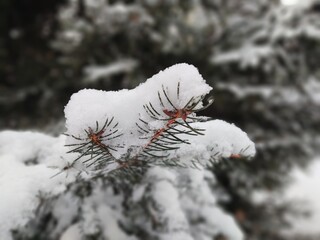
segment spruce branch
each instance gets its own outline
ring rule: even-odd
[[[139,133],[143,135],[141,138],[145,139],[149,139],[149,141],[143,148],[141,155],[144,156],[148,155],[152,157],[161,158],[169,156],[167,155],[159,155],[154,152],[161,152],[179,149],[179,144],[190,144],[188,141],[177,136],[179,134],[195,136],[198,135],[203,135],[204,129],[196,129],[189,124],[198,121],[197,117],[195,117],[194,113],[205,109],[213,103],[213,98],[209,98],[207,104],[201,107],[197,107],[204,101],[206,95],[196,96],[192,96],[183,107],[178,107],[178,103],[180,100],[180,93],[181,83],[178,81],[176,93],[176,99],[170,98],[168,89],[162,85],[162,89],[157,93],[161,109],[156,109],[155,105],[150,102],[144,105],[143,107],[145,111],[151,119],[165,122],[164,126],[159,129],[153,129],[149,126],[148,122],[140,118],[139,119],[140,122],[136,124]],[[147,136],[152,133],[151,137]]]
[[[114,123],[114,117],[110,118],[110,121],[108,117],[100,129],[98,120],[95,123],[95,129],[88,127],[88,129],[84,129],[85,138],[77,137],[73,135],[65,134],[80,142],[78,143],[64,145],[68,147],[72,147],[73,148],[67,152],[70,153],[79,153],[78,158],[74,159],[70,166],[72,166],[78,161],[82,159],[84,164],[86,164],[86,167],[90,167],[94,165],[97,170],[104,166],[112,163],[117,162],[116,161],[111,152],[117,151],[117,149],[123,147],[118,144],[117,145],[107,144],[105,143],[110,141],[123,135],[119,133],[118,122]]]
[[[78,153],[78,157],[71,162],[71,167],[80,160],[87,167],[95,166],[95,170],[103,170],[107,166],[111,164],[117,164],[116,168],[108,172],[108,174],[129,174],[138,169],[155,165],[181,167],[187,167],[187,164],[182,163],[176,158],[170,157],[170,151],[178,150],[182,144],[190,144],[185,135],[193,136],[204,135],[204,129],[200,129],[192,126],[191,123],[202,121],[202,118],[196,117],[195,113],[209,107],[213,101],[212,97],[207,99],[207,103],[203,105],[205,99],[205,95],[197,96],[192,96],[183,103],[181,97],[181,84],[179,81],[173,98],[170,94],[168,87],[162,85],[160,90],[157,91],[158,102],[148,102],[142,106],[149,119],[145,117],[145,114],[140,114],[139,120],[135,124],[141,139],[145,139],[148,142],[135,154],[128,153],[123,155],[118,160],[113,156],[113,152],[124,146],[117,144],[113,144],[113,140],[122,136],[123,134],[119,132],[118,123],[114,123],[114,117],[108,119],[101,125],[97,120],[94,127],[89,127],[83,130],[85,137],[76,136],[66,134],[77,142],[65,146],[72,148],[67,153]],[[150,120],[163,122],[162,127],[156,129],[149,124]],[[129,151],[134,149],[134,146],[128,146]],[[192,166],[198,167],[196,163],[192,163]]]

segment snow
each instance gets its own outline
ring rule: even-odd
[[[216,86],[217,89],[222,90],[227,90],[233,93],[237,98],[242,99],[248,96],[255,95],[257,95],[265,99],[270,99],[275,92],[274,88],[266,85],[252,86],[242,86],[238,84],[232,83],[228,84],[224,83],[218,83]]]
[[[78,240],[82,238],[81,232],[80,228],[78,224],[73,224],[75,225],[70,226],[63,234],[60,239],[61,240]]]
[[[312,235],[319,236],[320,234],[320,229],[319,225],[320,221],[320,193],[319,189],[320,183],[320,159],[318,156],[313,162],[306,171],[299,169],[295,169],[291,174],[293,178],[293,182],[285,192],[285,198],[289,200],[295,201],[300,200],[303,204],[303,210],[310,212],[310,217],[302,217],[288,218],[289,222],[293,225],[288,234]]]
[[[124,147],[113,153],[115,158],[119,158],[126,153],[130,146],[146,144],[146,140],[139,140],[139,129],[136,124],[138,123],[140,118],[154,126],[162,127],[165,121],[155,120],[144,110],[144,105],[150,103],[160,112],[162,108],[158,96],[158,92],[162,98],[166,109],[170,110],[174,109],[169,102],[165,100],[163,89],[167,94],[169,98],[178,109],[186,105],[192,96],[196,98],[200,97],[209,93],[212,88],[208,85],[194,66],[186,64],[177,64],[162,71],[147,80],[146,82],[131,90],[111,91],[108,92],[91,89],[85,89],[73,94],[69,102],[65,108],[67,134],[73,135],[82,139],[86,138],[86,134],[84,130],[90,128],[95,129],[97,120],[100,126],[103,126],[106,120],[114,118],[112,125],[119,123],[117,128],[123,136],[112,141],[112,145],[120,144]],[[70,136],[67,143],[69,144],[80,143]],[[180,89],[179,98],[177,92],[178,84]],[[163,118],[168,117],[162,112]],[[199,107],[201,107],[201,103],[198,103]],[[106,142],[102,142],[106,144],[111,144]]]
[[[88,197],[85,200],[82,204],[83,218],[83,222],[79,223],[80,227],[83,232],[82,235],[86,234],[91,235],[97,234],[100,231],[104,237],[104,239],[117,240],[136,240],[135,237],[128,234],[119,226],[119,222],[123,220],[123,210],[122,208],[123,196],[118,194],[114,194],[112,186],[104,188],[103,184],[99,180],[94,188],[92,194]]]
[[[238,226],[231,216],[220,210],[216,202],[215,195],[210,188],[206,180],[208,176],[214,182],[213,175],[202,169],[197,170],[188,168],[175,171],[170,170],[159,167],[154,167],[149,170],[145,180],[147,184],[152,185],[151,191],[151,195],[156,207],[150,206],[152,214],[158,219],[162,220],[168,233],[158,233],[163,240],[172,239],[214,239],[215,236],[221,234],[231,240],[242,240],[244,237]]]
[[[222,158],[228,158],[234,156],[242,157],[248,159],[252,158],[256,152],[254,143],[249,139],[248,135],[239,128],[233,124],[231,124],[221,120],[211,120],[211,121],[195,123],[191,124],[192,127],[200,129],[205,129],[204,134],[194,137],[189,137],[188,140],[191,145],[182,145],[174,154],[180,157],[183,163],[190,165],[190,162],[195,160],[202,165],[210,165],[210,161],[216,161]]]
[[[55,205],[51,208],[51,212],[55,219],[59,219],[56,224],[55,229],[50,232],[50,236],[54,239],[57,239],[59,235],[60,236],[65,238],[69,237],[70,239],[67,240],[71,240],[71,234],[73,234],[77,237],[77,230],[80,231],[80,227],[78,224],[77,227],[73,225],[72,224],[77,215],[79,208],[79,204],[81,204],[81,201],[73,196],[71,192],[66,192],[66,193],[60,196],[57,201]],[[75,240],[81,239],[75,237]]]
[[[301,6],[305,7],[310,5],[314,0],[302,0],[304,1],[298,0],[281,0],[281,4],[287,7],[301,7]]]
[[[47,151],[42,148],[43,145],[45,147],[53,145],[56,140],[53,138],[43,134],[34,132],[22,132],[18,133],[13,131],[2,131],[0,134],[0,155],[11,153],[9,154],[18,161],[25,162],[34,158],[42,159],[40,155],[44,155],[41,151]]]
[[[287,6],[288,5],[295,5],[299,3],[301,1],[297,0],[281,0],[281,2],[282,4]]]
[[[62,165],[64,162],[61,158],[60,154],[63,149],[65,137],[55,138],[38,133],[30,132],[24,132],[4,131],[0,133],[0,187],[1,191],[0,206],[0,239],[4,240],[11,239],[10,230],[19,226],[23,226],[34,213],[34,211],[40,203],[43,196],[55,195],[65,190],[65,184],[70,180],[61,175],[51,179],[50,177],[57,173],[57,169],[50,167]]]
[[[216,202],[215,192],[213,193],[208,184],[207,179],[210,179],[211,184],[215,184],[215,180],[211,172],[208,172],[203,169],[201,170],[197,170],[188,168],[179,170],[181,180],[184,180],[179,189],[183,189],[180,194],[181,198],[180,203],[191,224],[190,229],[194,239],[211,239],[220,234],[221,234],[231,240],[238,240],[243,239],[243,235],[236,223],[228,214],[220,210]],[[197,220],[202,219],[202,222]],[[182,187],[186,184],[185,188]]]
[[[114,217],[120,214],[118,213],[110,207],[108,206],[102,206],[97,209],[98,216],[100,221],[103,228],[103,233],[106,239],[115,240],[131,240],[135,239],[134,237],[130,237],[126,234],[125,234],[123,230],[119,227],[117,219],[118,218]]]
[[[159,167],[154,167],[149,170],[146,176],[146,182],[152,186],[151,191],[151,197],[154,204],[150,204],[149,208],[151,213],[157,218],[161,225],[165,225],[165,228],[168,233],[164,235],[161,239],[165,239],[169,235],[176,232],[174,236],[180,238],[179,235],[182,235],[186,237],[186,239],[192,239],[188,232],[189,226],[188,221],[181,207],[179,199],[179,193],[176,187],[177,177],[175,172],[170,170]]]
[[[88,89],[82,90],[77,93],[73,94],[65,109],[66,122],[68,138],[67,139],[67,144],[78,144],[87,141],[89,129],[95,129],[100,130],[106,121],[108,122],[104,135],[112,134],[115,131],[122,136],[110,140],[108,136],[100,141],[107,146],[121,146],[121,148],[110,151],[114,157],[119,159],[134,147],[143,147],[149,142],[155,130],[165,127],[167,122],[161,119],[168,119],[165,111],[171,111],[175,109],[183,109],[191,100],[196,99],[206,95],[210,92],[211,88],[205,81],[194,66],[186,64],[178,64],[164,70],[150,78],[146,82],[131,90],[111,91],[108,92],[99,90]],[[195,129],[201,129],[205,130],[203,134],[195,137],[187,134],[182,134],[180,138],[188,141],[189,145],[182,145],[178,151],[172,153],[171,157],[180,156],[188,166],[193,165],[195,161],[205,165],[222,157],[230,157],[234,156],[248,158],[254,157],[255,152],[255,148],[253,143],[244,132],[235,126],[219,120],[189,124]],[[145,109],[145,104],[152,104],[152,108],[160,114],[159,120],[154,118]],[[140,119],[144,122],[148,123],[149,132],[143,133],[137,124],[141,124]],[[198,103],[195,109],[202,107],[202,101],[193,100]],[[177,126],[177,129],[184,131],[183,127]],[[114,168],[116,165],[109,165],[108,168]],[[88,159],[83,157],[84,160]]]
[[[298,214],[293,213],[289,211],[286,215],[286,220],[291,226],[287,229],[282,230],[282,233],[285,237],[285,239],[319,239],[320,233],[319,222],[320,224],[320,192],[318,191],[320,184],[320,157],[316,157],[306,169],[302,169],[301,167],[297,167],[291,170],[290,176],[291,178],[290,185],[281,191],[257,191],[252,194],[253,201],[258,205],[270,202],[280,206],[286,203],[291,205]],[[297,236],[303,236],[300,238]]]
[[[211,207],[213,206],[207,206],[205,207],[204,207],[199,210],[202,215],[208,220],[210,226],[209,231],[215,231],[218,233],[222,233],[223,235],[228,237],[228,239],[233,240],[239,240],[244,239],[244,238],[243,234],[239,228],[236,224],[233,218],[225,213],[220,209],[218,207],[214,208]]]
[[[169,181],[165,180],[165,181],[160,179],[158,183],[154,184],[152,191],[154,201],[155,201],[158,208],[162,209],[161,215],[162,213],[164,219],[168,219],[170,223],[167,223],[169,232],[173,232],[177,230],[187,230],[188,224],[186,217],[181,208],[179,200],[179,195],[175,187]]]
[[[218,65],[233,62],[241,62],[241,68],[245,69],[249,67],[254,67],[259,65],[262,59],[266,58],[272,55],[273,55],[273,51],[271,47],[269,46],[257,46],[249,44],[247,44],[239,49],[219,54],[214,55],[211,60],[212,62],[213,63]]]
[[[245,237],[232,217],[220,209],[216,202],[216,193],[213,192],[208,183],[208,178],[211,183],[215,185],[216,181],[212,173],[202,168],[199,170],[188,168],[179,170],[180,176],[185,179],[185,182],[188,182],[188,186],[184,193],[181,196],[181,204],[184,210],[188,215],[189,221],[193,222],[193,218],[196,223],[198,218],[204,220],[194,224],[191,229],[191,231],[195,239],[211,239],[215,236],[222,234],[226,239],[235,240],[241,240]]]
[[[299,4],[294,5],[289,7],[287,6],[281,7],[275,10],[272,17],[276,19],[277,24],[272,24],[272,30],[270,33],[271,38],[275,43],[277,39],[283,39],[288,40],[302,36],[306,36],[309,38],[320,39],[320,32],[317,23],[318,21],[315,15],[311,14],[305,12],[309,10],[313,0],[307,0],[305,1],[299,1]]]
[[[312,77],[300,85],[301,89],[297,88],[298,87],[279,86],[276,88],[267,85],[247,86],[241,86],[240,84],[230,83],[229,84],[223,83],[218,83],[215,88],[221,90],[226,90],[231,92],[240,100],[252,96],[258,96],[270,102],[275,102],[288,104],[293,105],[297,105],[305,102],[311,100],[315,104],[320,105],[320,87],[319,80]]]
[[[320,81],[318,79],[314,78],[311,78],[305,83],[304,88],[305,92],[307,93],[309,97],[314,103],[319,104],[320,104]]]
[[[84,130],[101,129],[108,118],[108,125],[104,134],[112,133],[116,129],[124,135],[109,140],[113,146],[123,146],[113,155],[123,160],[133,145],[143,147],[146,141],[139,132],[136,123],[141,119],[147,123],[151,130],[156,130],[165,126],[166,121],[155,119],[144,110],[144,105],[152,103],[153,108],[160,112],[160,118],[168,117],[163,110],[170,111],[183,108],[193,99],[196,103],[195,109],[201,108],[203,104],[200,100],[213,89],[208,85],[194,66],[186,64],[177,64],[162,71],[134,89],[109,92],[90,89],[84,89],[73,95],[65,108],[67,136],[52,137],[41,133],[6,131],[0,132],[0,240],[11,240],[10,231],[26,224],[30,218],[34,217],[35,210],[50,197],[57,196],[51,212],[57,223],[51,233],[53,238],[59,237],[60,240],[76,240],[81,236],[100,233],[107,239],[137,239],[126,233],[119,224],[128,221],[140,225],[152,236],[156,236],[160,239],[211,239],[221,233],[231,240],[243,240],[243,235],[234,219],[217,206],[215,195],[210,188],[208,181],[215,182],[214,176],[203,167],[224,157],[251,158],[255,153],[255,146],[246,133],[234,125],[220,120],[214,120],[189,124],[196,129],[204,129],[203,135],[189,135],[184,133],[179,135],[190,143],[171,153],[168,159],[177,157],[188,166],[194,161],[201,164],[196,169],[184,168],[167,168],[156,166],[150,167],[141,184],[134,185],[130,203],[146,206],[149,215],[155,217],[161,227],[152,229],[150,219],[146,221],[145,216],[131,214],[132,219],[124,215],[123,203],[126,201],[125,196],[115,193],[112,186],[105,186],[102,181],[96,180],[92,187],[91,195],[81,199],[69,189],[65,192],[67,185],[71,183],[80,183],[75,179],[79,172],[87,181],[85,165],[74,163],[78,153],[67,153],[71,149],[63,145],[87,141],[88,135]],[[196,225],[191,224],[198,219],[205,219]]]
[[[255,24],[245,32],[242,32],[243,36],[250,35],[242,45],[238,46],[235,39],[235,46],[229,46],[230,50],[226,51],[220,50],[214,51],[210,60],[212,64],[217,65],[232,64],[236,64],[243,70],[260,67],[258,68],[269,73],[273,71],[272,69],[279,67],[279,60],[284,61],[287,67],[293,71],[297,64],[293,61],[297,56],[292,56],[292,49],[299,45],[300,38],[305,38],[316,41],[320,40],[320,32],[318,24],[318,16],[315,11],[311,11],[311,5],[316,2],[312,0],[306,0],[302,1],[296,0],[283,0],[283,5],[272,9],[260,20],[255,19]],[[239,19],[235,18],[234,24],[239,23]],[[279,47],[279,42],[283,43],[281,47]]]
[[[178,136],[190,143],[179,145],[180,149],[172,152],[168,159],[178,157],[184,164],[189,166],[195,161],[200,164],[197,168],[189,171],[171,170],[156,166],[149,169],[142,184],[135,187],[132,196],[132,201],[136,204],[146,201],[148,211],[161,227],[154,230],[144,222],[146,230],[162,239],[204,239],[222,234],[232,240],[243,240],[243,235],[232,217],[220,210],[205,178],[205,170],[201,167],[207,165],[224,157],[251,158],[255,155],[255,146],[246,133],[234,125],[220,120],[215,120],[206,122],[190,123],[193,129],[203,129],[203,135],[195,135],[182,134]],[[147,123],[151,133],[155,130],[165,127],[167,121],[159,120],[168,118],[164,112],[183,108],[194,99],[200,99],[213,89],[208,85],[194,66],[186,64],[178,64],[161,71],[133,90],[123,90],[115,92],[109,92],[90,89],[82,90],[72,96],[65,109],[67,132],[67,144],[86,142],[87,136],[85,130],[94,129],[98,121],[98,131],[107,120],[114,119],[110,126],[115,125],[121,136],[110,140],[101,139],[104,145],[123,146],[118,151],[113,153],[115,157],[120,159],[134,146],[144,147],[148,140],[138,138],[149,134],[140,133],[137,124],[140,118]],[[92,199],[86,201],[84,208],[85,219],[84,228],[93,233],[99,223],[106,226],[103,230],[105,236],[117,235],[120,240],[128,237],[119,230],[116,221],[121,218],[115,210],[118,206],[112,203],[101,205],[101,201]],[[151,103],[156,112],[160,113],[160,119],[155,119],[144,109],[145,105]],[[205,219],[205,222],[194,227],[189,224],[192,218],[199,219]],[[203,103],[198,100],[195,109],[201,108]],[[136,216],[139,222],[145,221],[142,216]],[[103,134],[108,134],[114,131],[112,127]],[[98,213],[91,211],[92,205],[96,208]],[[184,127],[176,126],[178,130]],[[183,182],[186,177],[189,181]],[[113,199],[110,194],[108,199]],[[99,213],[105,213],[102,217]],[[107,226],[113,226],[112,230]],[[191,189],[185,191],[186,187]],[[211,180],[214,179],[211,173]]]
[[[103,77],[108,77],[116,74],[123,73],[128,73],[132,71],[137,65],[137,61],[136,61],[132,59],[122,59],[118,61],[117,61],[105,66],[89,66],[85,68],[85,72],[87,76],[87,82],[94,82],[98,80]]]

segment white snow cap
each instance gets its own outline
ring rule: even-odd
[[[196,105],[194,109],[200,109],[203,105],[201,99],[209,93],[212,89],[205,81],[199,72],[197,68],[192,65],[183,63],[174,65],[149,78],[146,82],[131,90],[111,91],[106,91],[89,89],[85,89],[73,94],[65,109],[67,133],[71,136],[67,138],[67,144],[78,144],[82,142],[88,141],[88,132],[92,131],[97,132],[102,129],[105,129],[101,143],[107,146],[121,146],[121,148],[110,151],[113,156],[118,159],[128,152],[128,150],[134,146],[142,147],[147,144],[154,133],[158,130],[169,126],[166,119],[170,118],[167,113],[172,112],[176,110],[185,109],[194,103]],[[202,155],[210,155],[218,153],[223,157],[229,157],[233,154],[239,154],[244,157],[252,157],[255,153],[254,145],[250,140],[247,135],[238,128],[222,121],[210,121],[205,123],[189,123],[194,127],[206,130],[205,136],[192,136],[185,134],[184,139],[188,140],[191,144],[182,148],[184,152],[188,152],[190,157]],[[138,124],[143,125],[150,131],[142,132]],[[152,116],[147,108],[151,109],[157,116]],[[122,135],[113,139],[112,137],[116,135]],[[189,113],[193,117],[197,116],[193,113]],[[177,153],[182,155],[182,150]]]
[[[139,118],[147,121],[152,126],[162,126],[164,121],[156,121],[149,116],[144,108],[145,104],[151,103],[157,111],[162,112],[163,107],[160,104],[158,93],[162,99],[166,109],[172,110],[173,108],[164,95],[163,90],[164,89],[172,103],[179,109],[186,105],[192,96],[196,98],[208,94],[212,88],[208,85],[194,66],[185,63],[174,65],[160,72],[147,80],[146,82],[131,90],[111,91],[108,92],[99,90],[89,89],[85,89],[73,94],[69,102],[65,108],[66,125],[68,134],[81,138],[86,138],[86,130],[90,128],[95,129],[97,120],[100,129],[108,119],[114,118],[109,127],[111,127],[118,123],[117,128],[123,135],[119,141],[126,146],[115,153],[115,157],[119,157],[127,151],[128,147],[139,144],[142,145],[143,141],[139,142],[139,137],[137,123],[139,123]],[[72,136],[66,142],[70,144],[77,142]],[[200,108],[202,103],[198,103]]]
[[[226,158],[230,157],[239,158],[244,158],[251,159],[256,153],[255,146],[246,133],[236,126],[221,120],[213,120],[209,121],[190,124],[193,127],[201,129],[205,129],[204,134],[194,137],[189,138],[190,145],[182,145],[174,154],[178,155],[182,162],[188,165],[188,162],[195,160],[202,165],[207,165],[211,161],[215,162],[221,158]]]

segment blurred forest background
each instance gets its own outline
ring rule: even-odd
[[[307,166],[318,153],[320,142],[320,1],[299,1],[293,6],[290,1],[262,0],[83,0],[0,0],[0,129],[36,129],[57,135],[64,131],[64,107],[73,93],[83,88],[94,88],[106,90],[115,90],[134,87],[159,71],[173,64],[183,62],[194,64],[213,89],[214,105],[202,114],[232,122],[246,131],[256,144],[258,153],[254,161],[245,162],[231,160],[212,170],[221,184],[221,206],[234,215],[250,239],[302,239],[320,239],[303,231],[293,235],[287,232],[295,215],[307,215],[295,202],[282,199],[283,191],[292,181],[291,170]]]

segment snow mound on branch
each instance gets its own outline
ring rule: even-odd
[[[145,139],[139,141],[138,129],[136,125],[139,121],[139,118],[147,121],[153,126],[157,126],[161,127],[164,123],[151,118],[144,108],[145,104],[151,103],[155,109],[159,111],[163,108],[160,105],[159,94],[166,109],[171,110],[174,108],[166,98],[164,90],[170,100],[178,109],[182,108],[187,104],[191,97],[199,97],[208,94],[212,88],[208,85],[194,66],[186,64],[176,64],[160,72],[147,80],[146,82],[131,90],[109,91],[109,92],[90,89],[85,89],[73,94],[65,109],[67,133],[81,139],[86,139],[86,133],[84,130],[96,128],[96,122],[98,122],[99,128],[103,126],[107,119],[115,118],[110,126],[111,127],[118,122],[117,129],[124,135],[119,139],[113,139],[114,144],[124,144],[124,148],[120,149],[114,153],[114,157],[119,158],[123,154],[127,152],[128,148],[133,145],[142,145],[146,143]],[[68,144],[78,143],[72,136],[67,139]],[[199,108],[203,103],[199,103]]]
[[[190,165],[196,161],[202,165],[206,165],[218,159],[230,157],[249,158],[255,154],[255,146],[245,133],[235,126],[219,120],[195,123],[197,120],[195,112],[203,106],[202,100],[212,89],[205,81],[194,66],[186,64],[176,64],[158,73],[136,88],[131,90],[112,91],[108,92],[90,89],[85,89],[73,94],[65,109],[67,133],[67,144],[75,148],[82,144],[90,144],[90,134],[101,133],[98,144],[111,147],[110,154],[118,160],[129,152],[140,151],[139,148],[145,148],[157,138],[163,137],[165,131],[170,128],[171,132],[166,132],[170,137],[166,138],[190,143],[186,145],[181,144],[181,148],[171,153],[171,159],[177,155],[185,161],[185,165]],[[164,151],[164,147],[156,143],[153,150],[158,152],[150,156],[158,156],[159,150],[163,150],[161,154],[168,154]],[[82,157],[83,163],[90,161],[88,156],[81,152],[77,161]],[[117,163],[107,166],[107,171],[114,169]],[[196,129],[203,130],[204,135],[198,132],[189,133]],[[178,143],[162,141],[166,146]],[[174,116],[179,113],[179,118]],[[174,134],[180,137],[171,136]],[[175,149],[176,145],[170,149]]]
[[[158,232],[159,237],[164,240],[171,239],[213,239],[221,234],[231,240],[242,240],[244,237],[237,224],[231,216],[221,210],[217,204],[216,198],[209,186],[206,177],[210,177],[215,182],[212,173],[208,172],[203,169],[199,170],[191,169],[182,169],[175,171],[160,167],[153,167],[148,172],[145,181],[148,186],[147,188],[152,189],[150,195],[157,207],[152,212],[157,219],[163,219],[163,223],[167,232]],[[160,212],[158,209],[162,209]]]
[[[81,237],[82,239],[81,230],[78,224],[73,224],[75,225],[70,226],[63,234],[60,239],[61,240],[74,240],[81,239]]]
[[[175,154],[180,157],[185,164],[191,161],[196,160],[203,165],[207,165],[211,161],[216,161],[222,158],[227,158],[231,157],[251,159],[256,153],[255,144],[249,139],[248,135],[239,128],[233,124],[231,124],[221,120],[213,120],[211,121],[194,123],[190,126],[200,129],[204,129],[206,131],[203,131],[204,135],[199,135],[195,137],[189,137],[188,140],[190,143],[190,145],[182,145],[179,149]]]

